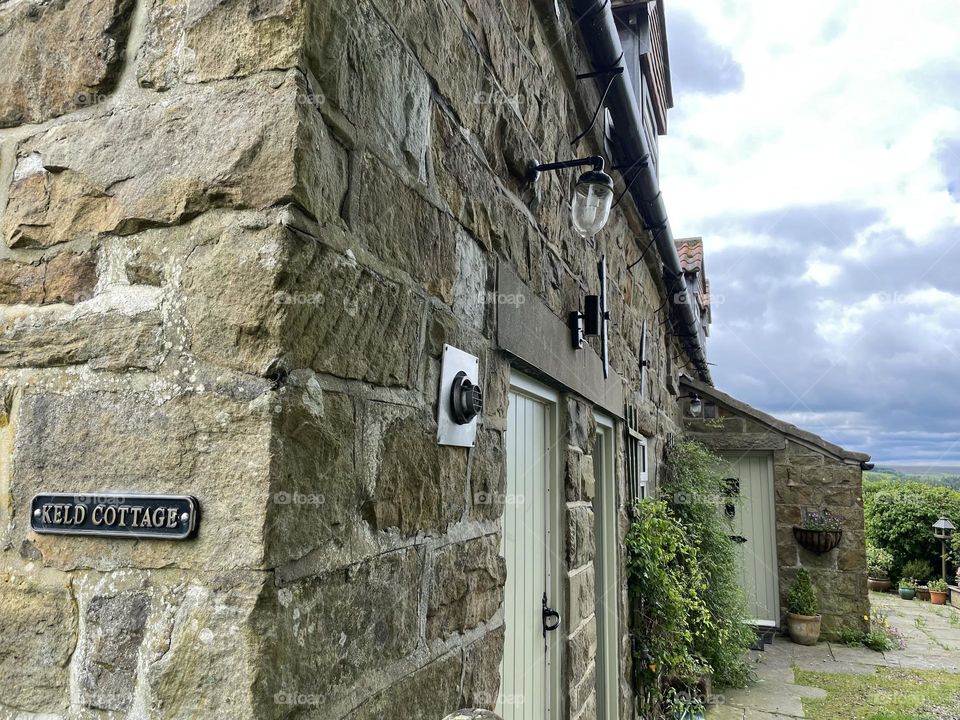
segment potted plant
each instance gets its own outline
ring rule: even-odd
[[[913,600],[916,594],[916,581],[908,578],[901,578],[899,585],[899,593],[900,597],[906,600]]]
[[[943,579],[936,579],[928,583],[928,585],[930,596],[930,602],[935,605],[946,605],[948,591],[947,584]]]
[[[800,569],[788,596],[788,613],[787,617],[788,631],[792,642],[803,645],[815,645],[819,638],[821,627],[821,617],[819,613],[817,598],[808,573],[805,569]]]
[[[904,564],[901,573],[901,577],[907,578],[913,580],[915,584],[916,594],[921,601],[929,601],[930,597],[928,587],[924,584],[933,574],[932,566],[928,562],[918,559],[913,559]]]
[[[868,572],[868,583],[869,589],[873,591],[884,592],[888,591],[892,585],[889,576],[894,560],[892,554],[885,549],[871,545],[867,545],[866,553]]]
[[[837,547],[842,537],[842,522],[840,518],[826,509],[821,512],[813,511],[805,511],[801,523],[793,528],[794,535],[798,543],[806,549],[819,555],[827,552]]]

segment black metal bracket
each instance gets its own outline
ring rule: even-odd
[[[545,591],[542,598],[542,619],[543,637],[545,638],[547,633],[557,630],[560,626],[561,622],[561,618],[559,612],[551,608],[547,604],[547,596]],[[554,620],[553,624],[549,624],[551,620]]]
[[[549,163],[539,163],[535,160],[530,162],[528,166],[528,179],[531,183],[536,182],[540,173],[548,171],[571,168],[591,166],[595,172],[601,172],[604,170],[605,160],[600,156],[588,156],[586,157]]]

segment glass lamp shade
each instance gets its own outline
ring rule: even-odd
[[[699,397],[691,399],[689,406],[689,411],[691,416],[698,417],[701,415],[702,409],[702,402]]]
[[[571,209],[573,226],[577,233],[584,237],[591,237],[601,230],[606,224],[608,220],[613,198],[613,181],[607,174],[601,171],[590,171],[581,175],[574,189]]]

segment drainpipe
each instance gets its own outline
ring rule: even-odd
[[[631,85],[625,73],[614,76],[604,104],[611,114],[614,127],[614,140],[618,153],[617,162],[623,169],[623,177],[647,227],[653,233],[662,264],[670,311],[678,330],[679,337],[701,380],[712,385],[705,354],[704,338],[694,296],[688,289],[653,164],[648,160],[653,157],[645,135],[641,113]],[[609,0],[572,0],[575,22],[579,27],[594,71],[604,71],[622,64],[623,52]],[[601,93],[611,78],[602,75],[596,78]]]

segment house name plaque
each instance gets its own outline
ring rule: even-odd
[[[183,540],[195,535],[199,520],[197,499],[188,496],[104,493],[43,493],[33,496],[30,513],[31,529],[37,533],[126,537],[133,539],[154,539]]]

